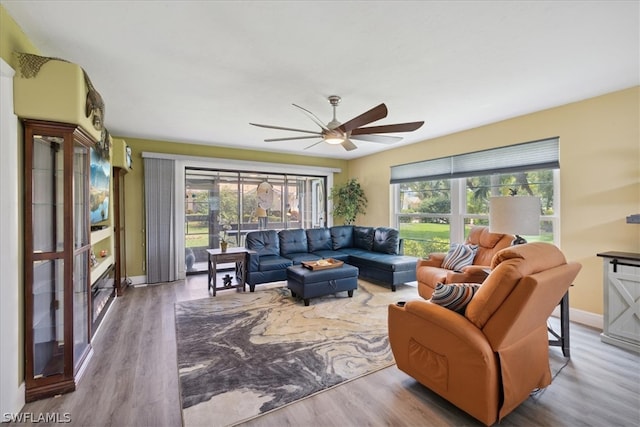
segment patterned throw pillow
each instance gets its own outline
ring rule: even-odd
[[[464,267],[472,264],[476,254],[478,247],[477,245],[456,244],[452,244],[450,249],[443,260],[442,268],[453,270],[459,270]]]
[[[466,307],[481,285],[473,283],[445,284],[438,283],[434,291],[430,300],[431,302],[462,314],[464,314]]]

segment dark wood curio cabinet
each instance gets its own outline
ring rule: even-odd
[[[26,400],[30,401],[74,390],[78,373],[91,351],[90,254],[91,250],[89,216],[90,203],[89,184],[89,163],[90,149],[96,141],[77,125],[23,119],[25,148],[24,155],[25,176],[24,183],[24,216],[25,349],[25,370]]]

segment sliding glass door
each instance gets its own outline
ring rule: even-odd
[[[228,237],[230,247],[243,246],[247,232],[263,229],[280,229],[326,227],[326,177],[228,171],[194,168],[185,168],[185,261],[187,273],[206,272],[207,248],[219,248],[220,236],[223,231]]]

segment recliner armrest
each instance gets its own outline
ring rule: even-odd
[[[426,258],[419,259],[417,263],[417,267],[429,266],[430,267],[436,267],[440,268],[446,255],[445,253],[432,253]]]
[[[490,271],[490,266],[483,266],[471,265],[469,266],[463,267],[461,271],[449,271],[447,274],[446,283],[481,283],[485,280],[488,275]]]

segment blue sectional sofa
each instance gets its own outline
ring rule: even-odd
[[[299,264],[303,261],[310,261],[326,258],[334,258],[359,268],[359,278],[375,283],[390,286],[392,291],[396,291],[396,285],[416,280],[416,265],[418,258],[403,255],[403,245],[397,229],[386,227],[367,227],[346,225],[328,228],[273,230],[264,230],[247,233],[245,247],[250,250],[246,281],[253,293],[257,284],[287,280],[287,267]]]

